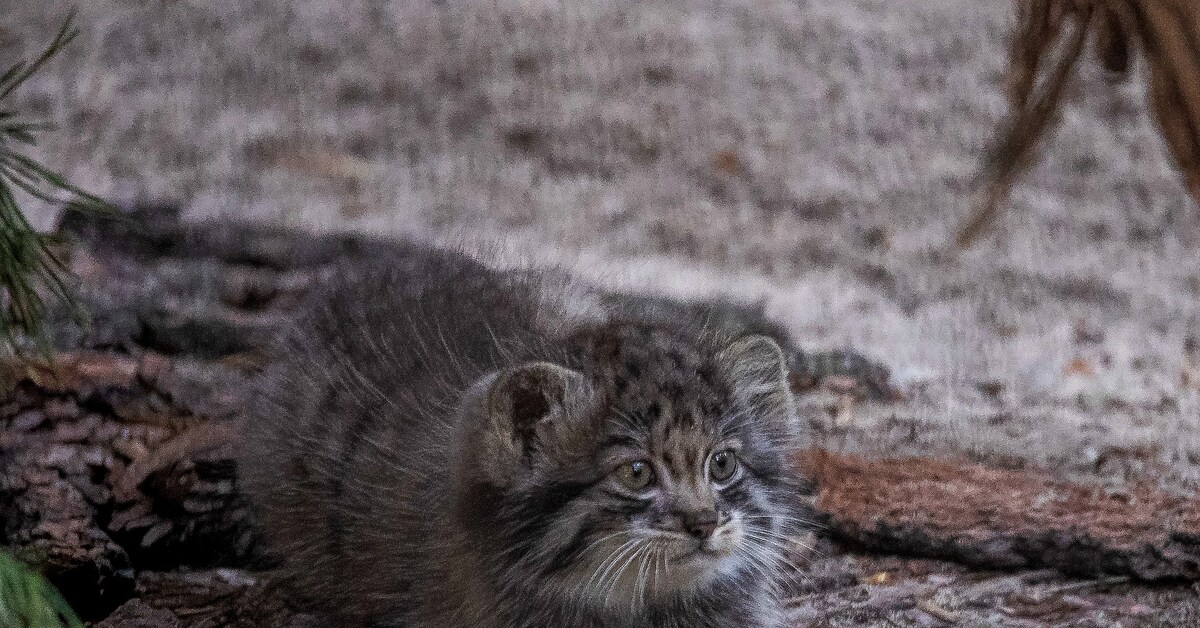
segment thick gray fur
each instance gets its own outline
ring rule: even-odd
[[[799,496],[807,486],[787,465],[786,452],[800,430],[786,382],[786,364],[777,346],[723,311],[631,301],[595,293],[558,272],[496,271],[458,254],[420,250],[392,262],[344,270],[331,279],[277,345],[278,355],[257,385],[241,458],[241,480],[296,592],[343,625],[419,628],[602,626],[681,628],[776,628],[785,625],[780,593],[791,574],[785,543],[806,524]],[[671,540],[637,545],[620,575],[597,574],[606,557],[591,554],[603,530],[627,535],[677,525],[680,517],[703,508],[749,520],[737,554],[687,570],[670,564]],[[647,443],[647,457],[664,456],[660,497],[629,501],[617,495],[599,445],[616,437]],[[725,490],[706,486],[704,449],[720,430],[742,446],[741,481]],[[691,479],[668,492],[666,477]]]

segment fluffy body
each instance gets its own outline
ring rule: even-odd
[[[775,344],[722,311],[629,301],[593,293],[556,273],[494,271],[459,255],[430,251],[382,267],[340,274],[281,339],[279,360],[262,376],[250,415],[241,465],[244,488],[259,508],[264,528],[295,590],[343,624],[415,628],[572,626],[772,628],[784,625],[779,592],[794,569],[787,560],[787,539],[804,527],[803,480],[788,467],[785,454],[798,431],[783,355]],[[634,460],[646,462],[655,484],[632,491],[613,472]],[[713,455],[734,450],[739,465],[728,481],[713,481]]]

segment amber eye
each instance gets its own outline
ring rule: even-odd
[[[723,482],[728,480],[733,476],[737,469],[738,463],[735,452],[731,450],[721,450],[712,454],[709,464],[709,472],[712,479],[718,482]]]
[[[616,471],[618,479],[627,488],[634,491],[639,491],[644,489],[650,485],[654,479],[654,472],[649,462],[642,460],[622,464]]]

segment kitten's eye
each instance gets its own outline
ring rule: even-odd
[[[709,464],[709,472],[712,479],[718,482],[723,482],[728,480],[733,476],[737,469],[738,463],[735,452],[731,450],[722,450],[712,454]]]
[[[627,488],[634,491],[639,491],[644,489],[652,483],[654,479],[654,472],[649,462],[643,460],[639,460],[621,465],[617,470],[617,476],[621,483]]]

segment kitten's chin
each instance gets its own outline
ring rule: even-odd
[[[664,600],[677,599],[679,596],[700,593],[723,577],[739,571],[740,559],[734,552],[732,547],[693,547],[664,562],[656,582],[648,588],[648,598],[651,603]]]
[[[664,581],[663,593],[668,596],[702,590],[724,574],[735,572],[738,559],[732,554],[732,550],[720,551],[700,548],[686,554],[668,563],[666,567],[667,576]]]
[[[636,613],[645,608],[691,595],[700,594],[718,580],[743,570],[744,558],[739,555],[738,548],[744,541],[744,533],[738,520],[729,525],[724,526],[703,542],[677,533],[654,533],[641,537],[645,543],[640,550],[631,548],[626,539],[616,539],[602,544],[566,577],[571,583],[561,587],[589,606],[600,607],[615,613]]]
[[[675,551],[665,548],[653,560],[633,561],[617,575],[617,569],[610,569],[606,579],[589,578],[587,587],[574,590],[574,594],[586,605],[620,615],[641,613],[646,608],[677,600],[682,596],[701,594],[705,589],[724,576],[738,571],[739,558],[731,550],[719,552],[691,546],[687,548],[679,548]]]
[[[701,544],[690,540],[676,540],[670,544],[676,546],[667,551],[662,567],[662,575],[653,593],[658,597],[667,598],[702,590],[721,577],[738,572],[742,560],[737,554],[737,548],[742,539],[742,531],[737,525],[724,527]]]

